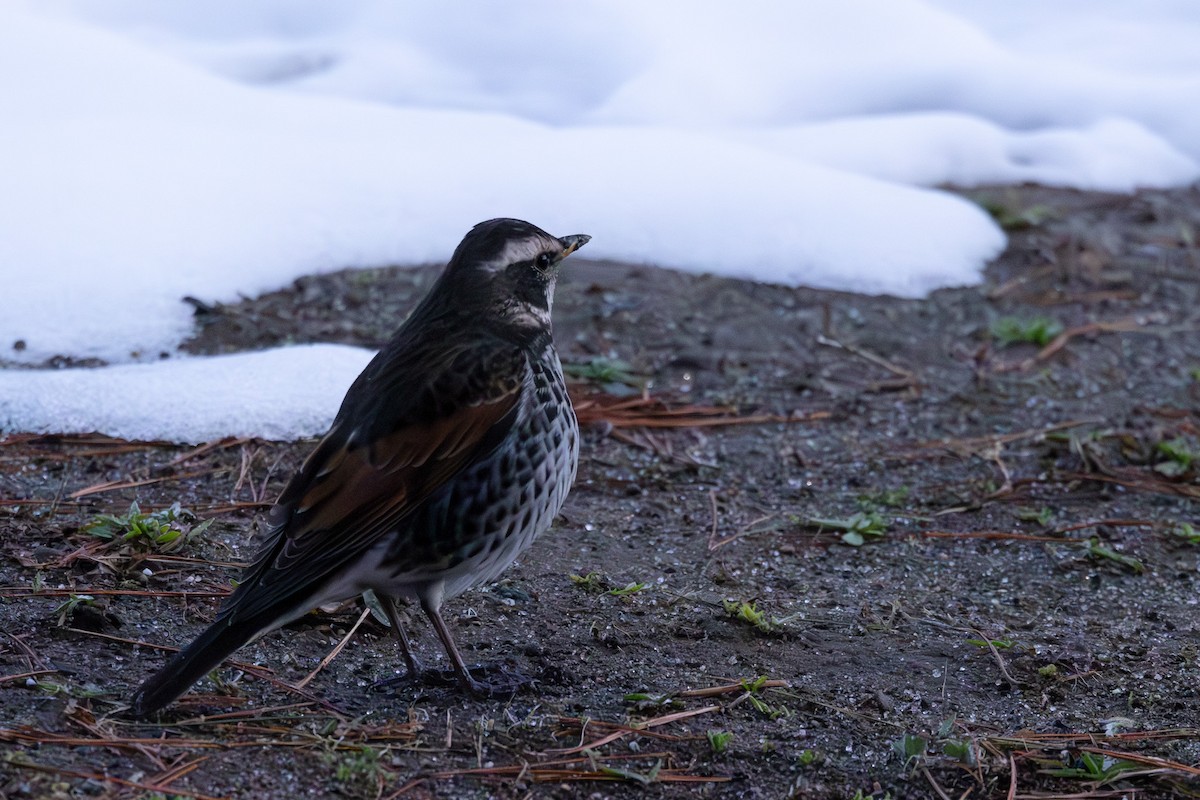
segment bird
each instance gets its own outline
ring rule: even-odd
[[[145,718],[166,707],[242,646],[322,605],[372,590],[382,603],[410,678],[423,673],[396,611],[397,598],[415,599],[439,636],[460,686],[473,696],[490,696],[496,687],[474,677],[463,661],[440,610],[444,602],[477,585],[494,580],[552,524],[574,482],[579,458],[579,430],[552,335],[551,312],[561,261],[591,240],[588,235],[554,236],[523,220],[501,218],[480,222],[465,235],[432,288],[349,388],[330,428],[285,487],[266,517],[266,541],[208,628],[137,688],[130,704],[134,717]]]

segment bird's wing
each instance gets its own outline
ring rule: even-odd
[[[521,390],[528,368],[525,352],[506,343],[496,343],[484,353],[477,344],[441,360],[443,367],[431,369],[420,353],[381,353],[350,390],[335,423],[287,487],[269,516],[271,527],[267,543],[220,614],[220,618],[242,619],[290,605],[359,557],[465,466],[494,449],[517,420]],[[428,375],[423,386],[403,385],[405,376]]]

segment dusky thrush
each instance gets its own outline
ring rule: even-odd
[[[579,430],[552,339],[551,307],[560,261],[590,240],[585,234],[557,238],[520,219],[494,219],[475,226],[464,238],[433,288],[349,389],[331,427],[269,511],[267,541],[211,625],[138,689],[132,700],[133,714],[143,717],[163,708],[244,644],[324,604],[373,589],[386,611],[411,676],[420,670],[396,613],[394,597],[415,598],[433,625],[464,688],[476,695],[488,695],[490,687],[471,676],[440,613],[443,601],[499,575],[544,531],[559,511],[577,473]]]

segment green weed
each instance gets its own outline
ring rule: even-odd
[[[1020,508],[1016,510],[1015,515],[1019,520],[1027,522],[1034,522],[1043,527],[1049,527],[1054,519],[1054,511],[1048,507],[1043,506],[1039,509]]]
[[[1185,522],[1181,522],[1172,526],[1169,530],[1169,535],[1176,540],[1192,545],[1200,545],[1200,533],[1192,524]]]
[[[878,539],[883,537],[888,527],[888,523],[882,515],[874,511],[868,512],[857,512],[846,518],[811,518],[805,521],[808,525],[817,527],[822,530],[827,529],[839,530],[844,532],[840,540],[847,545],[857,547],[861,546],[869,539]]]
[[[620,359],[611,359],[600,357],[595,357],[586,362],[580,363],[568,363],[563,366],[563,371],[569,376],[601,385],[621,384],[641,389],[645,384],[645,378],[634,372],[630,364]]]
[[[990,332],[1004,346],[1022,343],[1031,343],[1040,347],[1047,345],[1064,330],[1062,324],[1055,320],[1047,317],[1038,317],[1027,319],[1008,316],[996,319],[990,326]]]
[[[648,584],[644,582],[631,582],[624,587],[609,589],[606,594],[619,597],[626,597],[637,593],[646,588]]]
[[[1156,471],[1168,477],[1178,477],[1190,472],[1195,464],[1200,461],[1200,452],[1189,440],[1182,437],[1177,437],[1171,440],[1158,442],[1155,449],[1161,455],[1167,459],[1153,467]]]
[[[871,512],[881,508],[898,509],[906,505],[910,492],[909,487],[904,486],[894,489],[882,490],[868,494],[860,495],[856,501],[862,511]]]
[[[143,513],[135,500],[125,515],[96,514],[82,529],[92,536],[115,542],[126,543],[149,550],[170,551],[177,549],[194,536],[203,532],[212,524],[212,519],[200,522],[195,514],[185,509],[177,502],[168,508],[157,512]]]
[[[584,590],[596,593],[601,593],[606,591],[606,584],[601,573],[597,571],[590,571],[586,575],[570,574],[569,578],[573,584]]]
[[[1093,537],[1084,542],[1088,556],[1095,559],[1109,560],[1137,574],[1144,572],[1144,564],[1136,558],[1119,553],[1111,548],[1101,544],[1099,538]]]
[[[730,732],[714,730],[707,730],[707,737],[711,748],[714,754],[721,754],[727,749],[728,745],[735,735]]]
[[[57,627],[66,627],[73,616],[77,608],[84,605],[89,606],[94,605],[94,596],[83,594],[71,594],[66,601],[62,603],[55,609],[56,623]]]
[[[1089,752],[1082,752],[1073,766],[1047,770],[1047,774],[1057,777],[1066,778],[1077,778],[1089,781],[1094,781],[1099,785],[1103,785],[1121,777],[1122,773],[1144,769],[1143,766],[1130,761],[1114,759]]]
[[[760,676],[752,680],[745,679],[741,681],[741,686],[745,693],[744,697],[757,711],[772,720],[782,717],[790,716],[790,712],[785,708],[772,706],[765,701],[761,695],[769,678],[765,676]]]
[[[730,616],[743,621],[755,627],[765,633],[772,632],[772,624],[757,608],[755,603],[726,599],[721,601],[725,612]]]
[[[1026,206],[1021,205],[1015,197],[1005,201],[991,199],[980,201],[982,208],[1004,229],[1010,231],[1021,230],[1040,226],[1056,216],[1053,209],[1043,204],[1037,204]]]

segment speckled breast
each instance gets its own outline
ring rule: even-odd
[[[579,444],[578,423],[568,395],[559,359],[553,347],[549,346],[530,358],[518,417],[511,431],[490,456],[461,473],[411,519],[412,535],[399,537],[389,549],[387,561],[399,568],[393,572],[397,594],[416,581],[445,581],[444,594],[449,598],[475,585],[494,580],[549,526],[564,503],[577,472]],[[420,563],[419,575],[405,568]]]

